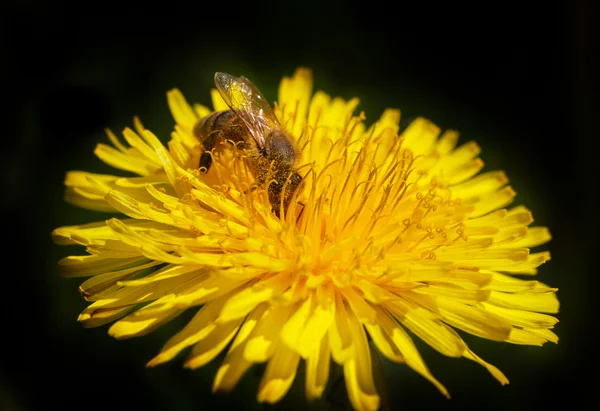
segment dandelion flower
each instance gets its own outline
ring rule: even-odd
[[[189,347],[185,366],[195,370],[226,351],[213,383],[214,392],[230,392],[254,363],[267,363],[256,395],[259,402],[276,403],[287,393],[302,359],[306,365],[305,391],[308,400],[321,397],[327,385],[332,360],[341,366],[350,402],[355,409],[375,410],[381,405],[373,374],[372,346],[391,361],[408,365],[448,397],[448,392],[427,367],[412,339],[417,337],[447,357],[464,357],[480,364],[503,385],[509,382],[502,372],[475,354],[455,330],[495,341],[537,346],[559,338],[552,332],[559,306],[555,289],[532,279],[540,265],[550,259],[549,253],[529,250],[551,240],[547,227],[532,227],[532,213],[524,206],[509,206],[516,195],[503,171],[482,172],[479,146],[472,141],[457,147],[458,132],[441,130],[426,119],[417,118],[405,130],[399,130],[400,112],[389,108],[370,126],[363,113],[354,114],[360,100],[332,98],[320,90],[313,94],[311,70],[299,68],[292,77],[283,77],[274,111],[299,148],[298,170],[305,182],[288,212],[279,216],[273,213],[265,186],[250,190],[255,183],[244,150],[227,145],[214,158],[208,174],[197,169],[203,150],[193,131],[194,125],[212,111],[203,105],[189,105],[179,90],[168,91],[168,103],[176,124],[167,147],[136,118],[132,129],[123,130],[124,143],[107,129],[112,146],[99,144],[94,153],[107,164],[132,176],[98,174],[75,170],[66,174],[66,201],[91,210],[123,213],[122,217],[94,223],[57,228],[52,234],[56,243],[84,245],[87,254],[67,257],[59,262],[65,277],[88,277],[80,286],[81,295],[91,303],[78,318],[86,328],[111,323],[108,334],[119,339],[145,335],[189,309],[196,310],[195,316],[148,363],[149,367],[164,363]],[[217,91],[211,90],[214,111],[229,109]]]

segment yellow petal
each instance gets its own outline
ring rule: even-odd
[[[367,323],[364,324],[376,347],[385,357],[394,362],[401,363],[406,361],[397,346],[393,341],[391,336],[392,330],[389,329],[386,331],[383,324],[385,319],[380,318],[385,315],[381,309],[376,310],[377,314],[376,320],[373,324]]]
[[[156,166],[160,166],[160,161],[154,150],[136,133],[130,128],[124,128],[123,134],[126,140],[130,146],[138,150],[144,158],[148,160]]]
[[[119,288],[108,298],[99,299],[84,309],[78,320],[84,322],[97,316],[100,312],[105,311],[110,309],[130,307],[134,308],[138,304],[152,301],[158,297],[154,294],[155,288],[140,288],[136,289],[132,288]],[[158,296],[160,297],[171,290],[168,288],[160,287]]]
[[[377,152],[374,158],[376,163],[382,163],[383,167],[381,169],[382,173],[390,171],[386,166],[392,166],[392,162],[386,161],[389,156],[392,149],[402,143],[401,139],[397,138],[401,113],[400,110],[392,109],[385,109],[377,122],[366,131],[367,135],[373,136],[373,141],[377,146]]]
[[[237,333],[243,320],[242,318],[223,324],[219,323],[209,334],[194,345],[185,363],[186,368],[196,369],[205,365],[214,359],[229,343]]]
[[[211,110],[207,107],[201,104],[195,103],[193,106],[194,111],[199,119],[203,118],[207,116],[211,113]]]
[[[321,340],[326,338],[326,334],[334,319],[335,311],[334,313],[333,301],[324,300],[324,298],[319,298],[318,301],[306,323],[298,340],[297,346],[297,350],[302,357],[306,359],[310,355],[315,352],[318,348]]]
[[[493,280],[493,275],[482,270],[476,270],[478,271],[463,269],[456,269],[446,274],[444,277],[429,281],[430,285],[444,284],[444,285],[448,284],[454,286],[458,286],[469,289],[479,289],[488,286]]]
[[[183,283],[190,277],[192,276],[201,278],[202,275],[206,273],[206,269],[195,266],[188,266],[174,265],[170,264],[144,277],[137,279],[119,282],[120,285],[128,287],[133,287],[144,286],[156,282],[162,281],[173,278],[179,277]]]
[[[308,400],[311,400],[321,398],[329,377],[330,361],[330,356],[329,339],[325,337],[320,338],[320,344],[306,359],[306,380],[305,384],[306,388],[306,396]]]
[[[211,89],[210,93],[214,110],[216,112],[229,110],[228,106],[223,99],[217,89]]]
[[[424,377],[434,385],[444,396],[449,397],[449,394],[445,387],[433,376],[423,360],[412,340],[406,331],[398,324],[394,320],[383,308],[378,308],[377,324],[380,324],[381,328],[393,342],[408,366]]]
[[[261,380],[257,396],[258,402],[266,402],[273,404],[279,401],[288,391],[295,377],[300,357],[296,352],[284,344],[278,344],[273,355],[268,364],[265,372]]]
[[[410,123],[410,125],[403,131],[401,135],[404,139],[403,145],[410,150],[417,155],[429,153],[433,148],[433,146],[440,132],[439,128],[429,121],[421,117],[418,117]]]
[[[487,287],[492,290],[497,291],[512,293],[517,293],[523,291],[529,291],[534,289],[539,282],[531,280],[527,281],[519,278],[516,278],[496,272],[489,271],[485,271],[492,274],[492,280]]]
[[[98,298],[97,294],[102,293],[110,293],[109,289],[114,286],[118,287],[117,285],[117,281],[136,275],[142,270],[158,265],[160,262],[152,262],[141,265],[131,268],[102,274],[94,276],[82,283],[79,288],[80,293],[87,299]]]
[[[225,305],[219,317],[219,321],[226,322],[236,318],[243,317],[261,303],[271,298],[276,291],[282,290],[287,282],[280,274],[270,279],[243,290],[229,299]]]
[[[100,196],[96,195],[92,196],[86,195],[85,191],[78,188],[67,188],[65,191],[64,201],[74,206],[94,211],[113,213],[117,210],[105,201],[104,196]]]
[[[308,124],[312,127],[313,131],[320,125],[322,124],[324,111],[326,110],[331,100],[330,96],[329,96],[322,91],[317,91],[312,97],[309,108],[308,120]]]
[[[152,211],[147,204],[143,204],[131,197],[115,190],[110,190],[106,197],[106,201],[117,210],[130,217],[136,219],[146,219],[148,214],[152,214]],[[160,222],[168,223],[169,219],[165,218],[163,221],[156,219]]]
[[[452,186],[451,190],[453,195],[459,198],[467,198],[477,196],[496,191],[508,183],[508,179],[506,175],[503,171],[496,171],[484,173],[465,182],[457,185]]]
[[[533,329],[529,328],[523,330],[524,332],[541,337],[548,341],[555,343],[555,344],[558,343],[559,338],[558,337],[555,333],[550,330],[546,329]]]
[[[299,351],[299,344],[298,344],[300,337],[313,308],[313,293],[311,293],[309,297],[296,307],[293,313],[282,328],[280,333],[282,341],[294,350]]]
[[[520,293],[507,293],[492,291],[489,298],[488,302],[500,307],[516,309],[528,311],[533,311],[545,313],[557,313],[559,309],[559,302],[555,293],[528,293],[524,292]]]
[[[466,347],[461,338],[450,328],[444,324],[430,311],[401,299],[386,304],[386,306],[400,322],[408,328],[429,345],[441,353],[450,357],[461,357]]]
[[[365,301],[364,297],[355,292],[352,288],[346,288],[341,291],[343,296],[345,297],[348,302],[354,313],[359,319],[363,323],[372,323],[375,321],[376,313],[374,309]]]
[[[189,276],[197,281],[192,282],[181,282],[178,278],[174,278],[156,283],[152,283],[146,287],[141,287],[142,289],[152,286],[158,289],[167,289],[168,284],[179,285],[168,295],[162,296],[151,304],[137,311],[135,315],[139,317],[151,317],[157,315],[161,312],[175,308],[184,309],[202,304],[208,301],[230,293],[232,290],[236,290],[244,281],[233,280],[219,276],[218,273],[211,272],[210,274],[203,273],[198,277]]]
[[[454,264],[467,266],[477,266],[481,268],[489,268],[501,266],[514,267],[517,263],[521,263],[527,261],[529,254],[529,250],[525,248],[490,248],[477,251],[476,253],[470,254],[460,250],[456,247],[448,247],[447,251],[443,250],[438,252],[438,257],[449,261],[451,260]]]
[[[468,142],[463,144],[454,150],[447,156],[445,158],[445,166],[448,168],[464,163],[476,158],[481,152],[481,148],[477,143],[473,141]]]
[[[514,328],[511,333],[509,337],[506,341],[512,344],[524,345],[539,346],[543,346],[548,340],[538,335],[533,334],[525,330]]]
[[[444,174],[448,176],[446,181],[448,185],[458,184],[468,180],[474,176],[483,168],[484,164],[482,160],[478,158],[474,159],[459,165],[452,169],[444,170]],[[479,215],[483,214],[483,211],[481,214],[477,214]]]
[[[121,258],[107,258],[102,256],[90,255],[88,256],[71,256],[63,258],[59,262],[61,274],[66,277],[77,277],[92,276],[104,273],[111,272],[138,266],[147,263],[149,260],[143,257]]]
[[[297,137],[301,135],[306,118],[313,86],[312,73],[309,68],[297,68],[292,78],[284,77],[281,82],[279,89],[278,103],[281,109],[282,115],[280,119],[285,128]]]
[[[192,140],[183,136],[180,137],[180,133],[174,132],[172,134],[172,138],[168,143],[169,153],[177,165],[185,169],[196,168],[199,164],[200,150],[195,150],[193,144],[190,148],[185,145],[186,140]],[[196,141],[197,145],[200,142]]]
[[[192,129],[198,119],[198,117],[185,98],[179,89],[172,89],[167,94],[167,101],[171,112],[176,122],[184,127],[188,130]]]
[[[132,155],[125,154],[111,147],[104,144],[98,144],[94,152],[95,155],[107,164],[111,166],[125,171],[129,171],[142,176],[154,174],[158,171],[158,166],[149,160],[144,158],[131,156]]]
[[[139,318],[131,315],[114,323],[109,329],[109,335],[118,339],[122,339],[145,335],[152,331],[179,315],[184,310],[182,309],[174,307],[168,310],[158,313],[154,316],[149,318]]]
[[[283,325],[289,317],[290,311],[290,306],[271,306],[261,319],[248,338],[244,351],[244,358],[248,361],[253,362],[265,362],[271,357],[280,339],[279,335]]]
[[[504,318],[476,305],[469,305],[464,302],[442,297],[434,298],[429,298],[413,293],[406,293],[407,297],[418,304],[440,314],[442,321],[454,327],[478,336],[484,338],[497,341],[503,341],[509,336],[512,326]]]
[[[511,333],[511,334],[507,340],[507,342],[514,344],[527,345],[541,346],[549,341],[554,343],[558,343],[558,336],[550,330],[544,329],[534,329],[530,328],[524,329],[514,328]]]
[[[162,244],[147,237],[144,231],[140,230],[136,230],[134,226],[132,227],[120,220],[114,218],[107,221],[107,224],[111,229],[118,239],[126,244],[136,248],[137,250],[141,245],[146,245],[158,248],[161,250],[168,252],[173,250],[173,247],[167,244]]]
[[[249,225],[250,223],[248,214],[246,208],[233,201],[227,199],[215,193],[208,193],[205,191],[195,190],[191,190],[192,196],[207,205],[224,215],[229,216],[239,221],[245,225]]]
[[[526,274],[531,273],[531,270],[550,260],[550,252],[542,252],[530,254],[526,260],[510,264],[505,263],[503,264],[499,262],[494,264],[489,267],[490,270],[494,270],[499,271],[510,273]]]
[[[155,152],[158,159],[171,184],[180,198],[187,192],[185,184],[178,179],[179,173],[179,169],[168,152],[157,137],[153,133],[148,130],[144,130],[142,136],[149,144]]]
[[[357,285],[362,292],[366,301],[376,304],[379,304],[383,302],[388,299],[393,298],[384,288],[364,278],[360,279]]]
[[[475,204],[475,209],[471,215],[474,217],[480,216],[506,206],[511,203],[516,195],[516,193],[511,186],[507,186],[491,194],[487,194],[477,202]]]
[[[539,313],[514,309],[503,308],[492,304],[484,303],[482,304],[488,310],[504,318],[512,324],[524,328],[552,328],[559,321],[554,317]]]
[[[441,137],[437,140],[436,145],[436,151],[441,154],[446,154],[453,150],[457,143],[459,137],[459,133],[454,130],[447,130],[443,132]]]
[[[261,304],[246,318],[235,337],[223,362],[218,370],[213,383],[213,392],[230,392],[252,364],[244,358],[245,345],[254,328],[260,319],[264,314],[267,307],[266,304]]]
[[[349,313],[348,320],[350,330],[355,348],[354,355],[344,363],[344,375],[349,397],[352,404],[355,409],[374,410],[378,409],[380,404],[380,399],[375,387],[373,376],[373,370],[371,358],[371,354],[364,329],[357,318],[353,314]]]
[[[505,385],[509,383],[508,379],[504,375],[501,371],[494,366],[486,362],[479,357],[473,352],[468,348],[464,353],[464,357],[474,361],[485,367],[489,371],[491,375],[495,378],[503,385]]]
[[[128,153],[128,148],[121,143],[117,137],[110,129],[106,128],[105,127],[105,131],[109,139],[118,150],[124,153]]]
[[[443,316],[443,321],[454,327],[483,338],[496,341],[504,341],[509,335],[512,328],[508,321],[501,317],[478,307],[459,303],[448,299],[440,298],[437,303],[440,308],[440,312]]]
[[[328,333],[332,357],[338,364],[343,364],[353,355],[354,345],[349,328],[348,319],[348,311],[338,292],[336,293],[335,300],[335,315],[334,320],[331,324]]]
[[[73,239],[74,234],[75,236],[91,239],[92,238],[100,239],[99,238],[107,239],[105,238],[116,238],[104,222],[96,222],[87,224],[72,226],[66,226],[60,227],[52,231],[52,238],[56,244],[64,245],[77,244]]]
[[[215,321],[227,298],[227,295],[204,305],[188,323],[185,328],[171,338],[162,349],[163,350],[146,365],[153,366],[163,363],[172,359],[184,348],[197,343],[205,338],[217,328]],[[232,323],[226,323],[229,325]]]
[[[428,287],[422,287],[414,291],[419,294],[453,298],[467,302],[472,303],[480,301],[485,301],[489,296],[490,290],[483,290],[475,288],[465,288],[452,284],[444,283],[442,284],[432,284]]]
[[[550,241],[552,237],[548,228],[546,227],[533,227],[528,229],[526,236],[519,240],[511,244],[511,246],[520,247],[526,247],[530,248],[538,246],[546,243]]]
[[[79,315],[77,320],[82,323],[83,326],[87,328],[92,328],[104,325],[117,319],[122,317],[127,314],[135,308],[135,306],[122,306],[114,308],[97,308],[89,306]]]
[[[99,181],[106,185],[109,185],[119,179],[120,177],[111,175],[103,174],[92,173],[81,171],[70,171],[66,173],[64,184],[68,187],[79,187],[94,188],[97,186],[90,184],[90,178],[94,180]]]

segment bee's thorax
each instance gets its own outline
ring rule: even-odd
[[[296,151],[292,143],[286,133],[280,130],[272,130],[265,140],[266,157],[272,160],[291,166],[295,163],[296,157]]]

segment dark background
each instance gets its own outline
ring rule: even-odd
[[[60,278],[55,262],[80,250],[53,245],[49,234],[55,227],[103,219],[107,217],[64,204],[62,179],[67,170],[110,171],[91,153],[96,143],[105,141],[104,126],[120,132],[136,115],[165,142],[173,125],[164,96],[169,88],[179,87],[189,100],[210,105],[209,92],[215,70],[250,77],[273,102],[280,78],[301,65],[313,67],[316,88],[347,98],[358,96],[370,122],[386,107],[400,107],[405,123],[417,116],[426,116],[442,127],[461,130],[461,142],[476,140],[482,147],[486,170],[505,169],[518,195],[516,201],[531,207],[537,224],[549,226],[555,239],[549,244],[553,260],[540,268],[539,280],[560,289],[559,343],[537,348],[466,339],[477,352],[505,372],[511,383],[503,388],[481,367],[464,359],[449,359],[420,344],[423,355],[432,371],[454,396],[447,401],[428,382],[403,365],[384,364],[393,409],[427,409],[437,407],[456,409],[531,409],[574,400],[593,401],[596,364],[596,260],[592,260],[598,234],[595,124],[597,117],[597,9],[592,0],[565,2],[504,2],[457,6],[421,5],[402,2],[391,4],[307,1],[298,6],[216,2],[208,6],[170,2],[153,11],[145,4],[126,12],[122,3],[108,8],[112,15],[104,17],[95,3],[86,11],[62,2],[27,1],[3,4],[0,15],[0,73],[3,83],[2,197],[5,253],[1,290],[0,410],[19,410],[123,408],[154,410],[195,410],[216,408],[269,409],[254,402],[258,376],[251,372],[229,398],[213,396],[210,391],[217,361],[195,372],[182,369],[181,357],[154,370],[143,367],[190,315],[185,316],[147,336],[119,342],[106,335],[107,327],[84,330],[75,320],[85,304],[76,290],[81,280]],[[304,408],[302,368],[289,395],[275,409]],[[310,405],[318,409],[343,409],[344,391],[333,388],[330,398]]]

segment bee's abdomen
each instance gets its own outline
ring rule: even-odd
[[[232,110],[226,110],[228,111],[214,112],[203,118],[194,126],[193,133],[203,144],[206,150],[212,150],[218,138],[225,140],[230,140],[237,142],[243,139],[243,127],[239,118]]]
[[[244,141],[244,127],[239,117],[231,110],[214,112],[203,118],[197,122],[193,129],[193,133],[203,145],[205,150],[201,157],[200,167],[204,167],[208,170],[212,162],[212,157],[208,152],[214,149],[218,150],[221,142],[230,141],[237,143]]]

